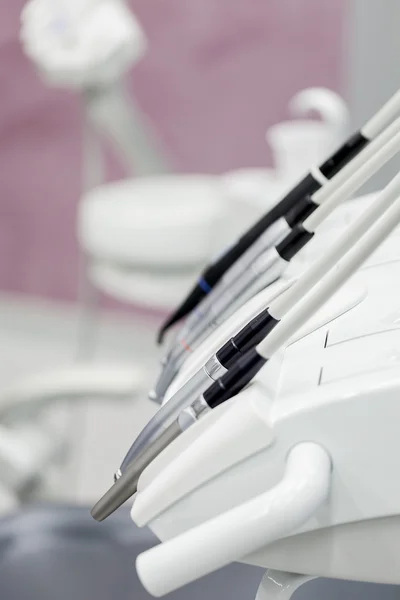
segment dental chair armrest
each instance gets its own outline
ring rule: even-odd
[[[306,522],[328,497],[331,475],[331,461],[324,449],[315,443],[301,443],[294,447],[288,456],[284,475],[281,481],[272,489],[186,532],[139,555],[136,562],[136,566],[139,578],[148,592],[154,596],[161,596],[245,556],[274,541],[288,535]]]
[[[77,365],[62,369],[54,370],[31,376],[26,377],[16,384],[0,392],[0,418],[15,410],[36,411],[58,402],[78,402],[90,399],[102,400],[119,399],[131,399],[145,389],[145,370],[134,368],[130,365]]]

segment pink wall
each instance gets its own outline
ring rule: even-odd
[[[329,3],[317,0],[132,0],[131,4],[142,23],[150,42],[150,52],[130,77],[130,87],[157,127],[166,147],[181,170],[220,172],[228,168],[269,164],[269,156],[263,139],[266,127],[286,117],[286,102],[297,90],[310,85],[323,85],[340,90],[342,0]],[[2,0],[0,28],[0,289],[71,299],[76,297],[77,261],[78,255],[74,233],[74,216],[80,188],[80,109],[78,99],[71,94],[45,89],[19,48],[18,37],[18,19],[23,2],[19,0]]]

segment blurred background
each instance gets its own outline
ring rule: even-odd
[[[235,168],[272,165],[271,154],[265,140],[265,131],[271,125],[288,118],[288,101],[298,90],[311,86],[325,86],[341,93],[346,92],[346,81],[344,46],[347,8],[345,2],[322,3],[317,0],[284,0],[237,2],[229,0],[170,0],[166,2],[138,0],[128,2],[146,33],[148,45],[145,55],[126,76],[129,91],[157,129],[165,151],[180,172],[220,173]],[[44,85],[24,53],[19,40],[19,20],[24,1],[4,0],[0,27],[1,59],[1,142],[2,146],[0,278],[2,289],[60,299],[76,300],[78,249],[74,234],[76,207],[80,197],[82,176],[82,110],[79,96],[67,90],[50,89]],[[123,174],[115,156],[108,174],[115,178]]]
[[[273,129],[278,124],[300,118],[329,124],[329,143],[335,145],[370,116],[397,87],[398,35],[390,34],[400,15],[400,5],[394,0],[321,2],[317,0],[131,0],[124,4],[110,0],[122,13],[104,13],[103,20],[92,19],[96,0],[89,0],[73,9],[74,2],[2,0],[0,26],[0,371],[5,407],[21,392],[29,377],[44,376],[27,402],[36,408],[41,401],[41,386],[51,387],[47,378],[52,377],[54,397],[79,397],[79,402],[56,402],[50,392],[40,414],[55,410],[57,424],[68,422],[68,446],[57,491],[78,502],[90,502],[107,487],[116,465],[137,432],[157,408],[145,397],[161,355],[155,344],[156,329],[205,263],[283,192],[305,168],[304,161],[326,156],[326,133]],[[98,372],[106,379],[111,362],[123,370],[115,376],[118,401],[97,401]],[[13,503],[18,485],[6,480],[3,487],[7,502]],[[282,154],[285,136],[294,143],[291,156]],[[295,151],[301,142],[310,148],[310,157]],[[371,185],[377,188],[388,176],[382,173]],[[192,206],[187,215],[181,206],[192,198]],[[314,95],[296,96],[311,87]]]

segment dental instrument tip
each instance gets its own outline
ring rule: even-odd
[[[132,479],[121,477],[114,484],[102,497],[91,510],[91,515],[96,521],[101,522],[117,510],[127,500],[136,492],[137,483],[137,479],[133,478]]]
[[[91,515],[96,521],[100,522],[104,520],[113,513],[131,497],[136,493],[139,479],[142,473],[151,462],[171,443],[183,432],[177,419],[176,420],[145,450],[141,453],[135,461],[127,467],[126,471],[115,481],[113,485],[100,499],[91,510]]]

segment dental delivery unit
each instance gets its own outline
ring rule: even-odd
[[[158,388],[164,403],[136,440],[118,470],[113,485],[92,510],[93,517],[101,522],[133,495],[132,520],[139,526],[149,526],[161,543],[138,556],[135,568],[147,592],[159,597],[236,560],[276,570],[282,578],[330,577],[380,583],[400,584],[400,479],[400,174],[396,175],[381,192],[349,200],[366,180],[400,150],[400,119],[393,120],[400,111],[399,91],[369,123],[369,128],[357,136],[357,149],[326,177],[319,177],[317,168],[310,171],[321,183],[297,197],[295,202],[268,224],[269,238],[257,236],[258,250],[249,257],[250,243],[238,255],[210,292],[196,303],[206,305],[202,319],[191,314],[193,346],[191,353],[178,352],[179,332],[163,368],[170,374]],[[288,598],[282,584],[275,596]],[[226,278],[230,268],[235,270],[235,276]]]

